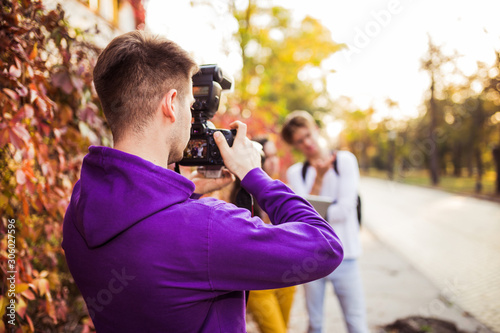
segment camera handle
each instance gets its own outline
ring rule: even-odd
[[[208,165],[204,166],[199,166],[197,169],[198,172],[202,174],[207,178],[220,178],[222,175],[222,166],[218,165],[213,166],[211,165]]]
[[[253,210],[254,201],[253,196],[246,191],[246,190],[242,188],[241,187],[236,196],[235,203],[236,206],[249,210],[252,216],[254,216],[254,208]]]

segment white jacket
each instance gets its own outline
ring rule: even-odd
[[[319,195],[332,198],[333,204],[328,208],[327,217],[329,223],[330,223],[343,244],[344,248],[344,259],[356,259],[361,253],[361,244],[359,236],[359,224],[357,218],[357,201],[359,181],[359,169],[356,157],[350,151],[337,151],[337,166],[338,174],[334,171],[333,166],[328,170],[323,179],[323,184]],[[309,165],[304,183],[302,176],[303,163],[299,162],[291,166],[287,171],[287,181],[289,185],[298,195],[305,196],[310,193],[316,176],[316,169]]]

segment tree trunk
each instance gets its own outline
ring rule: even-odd
[[[475,189],[476,193],[480,193],[482,190],[482,179],[484,171],[483,163],[481,153],[481,144],[483,141],[484,136],[483,129],[484,131],[485,118],[483,110],[483,106],[480,100],[478,100],[478,106],[474,113],[475,122],[474,131],[476,135],[471,136],[475,138],[474,149],[474,155],[476,163],[477,171],[476,184]]]
[[[452,160],[453,166],[453,176],[459,178],[457,177],[461,177],[462,173],[462,149],[461,144],[458,142],[454,144],[453,149],[453,156]]]
[[[435,80],[433,75],[431,81],[431,87],[430,108],[429,108],[431,120],[430,125],[430,169],[431,181],[433,185],[437,185],[439,182],[439,159],[436,141],[435,133],[437,125],[437,116],[436,103],[434,94],[435,88]]]
[[[483,163],[481,155],[481,151],[479,147],[478,146],[475,150],[475,157],[477,168],[477,175],[476,179],[475,192],[477,193],[481,193],[482,191],[482,177],[484,172],[483,167]]]
[[[495,163],[496,169],[496,182],[495,193],[498,195],[500,195],[500,144],[493,149],[493,155]]]
[[[471,151],[469,151],[469,153],[467,155],[467,174],[469,178],[473,177],[474,173],[473,172],[473,155]]]
[[[395,141],[394,139],[390,139],[389,144],[388,163],[388,178],[393,181],[394,177],[395,155]]]

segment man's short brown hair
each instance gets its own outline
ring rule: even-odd
[[[293,144],[293,136],[295,132],[298,128],[308,128],[312,129],[315,128],[316,124],[313,117],[309,112],[305,111],[298,110],[291,113],[286,117],[281,131],[281,135],[285,142],[291,145]]]
[[[140,133],[152,118],[164,95],[171,89],[177,89],[179,98],[182,98],[191,77],[198,67],[190,55],[174,42],[158,36],[154,36],[142,31],[132,31],[119,36],[112,40],[99,56],[93,72],[94,84],[107,120],[116,143],[127,129]]]

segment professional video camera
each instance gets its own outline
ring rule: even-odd
[[[187,146],[184,151],[184,155],[179,164],[185,166],[199,166],[199,171],[205,174],[206,177],[213,178],[220,177],[222,167],[224,164],[222,157],[214,139],[213,134],[217,131],[222,133],[231,147],[237,130],[216,129],[209,120],[214,116],[218,109],[222,90],[226,90],[230,89],[232,84],[229,78],[223,74],[222,70],[216,65],[201,65],[198,73],[193,76],[193,93],[195,101],[191,109],[193,120],[190,139]]]

